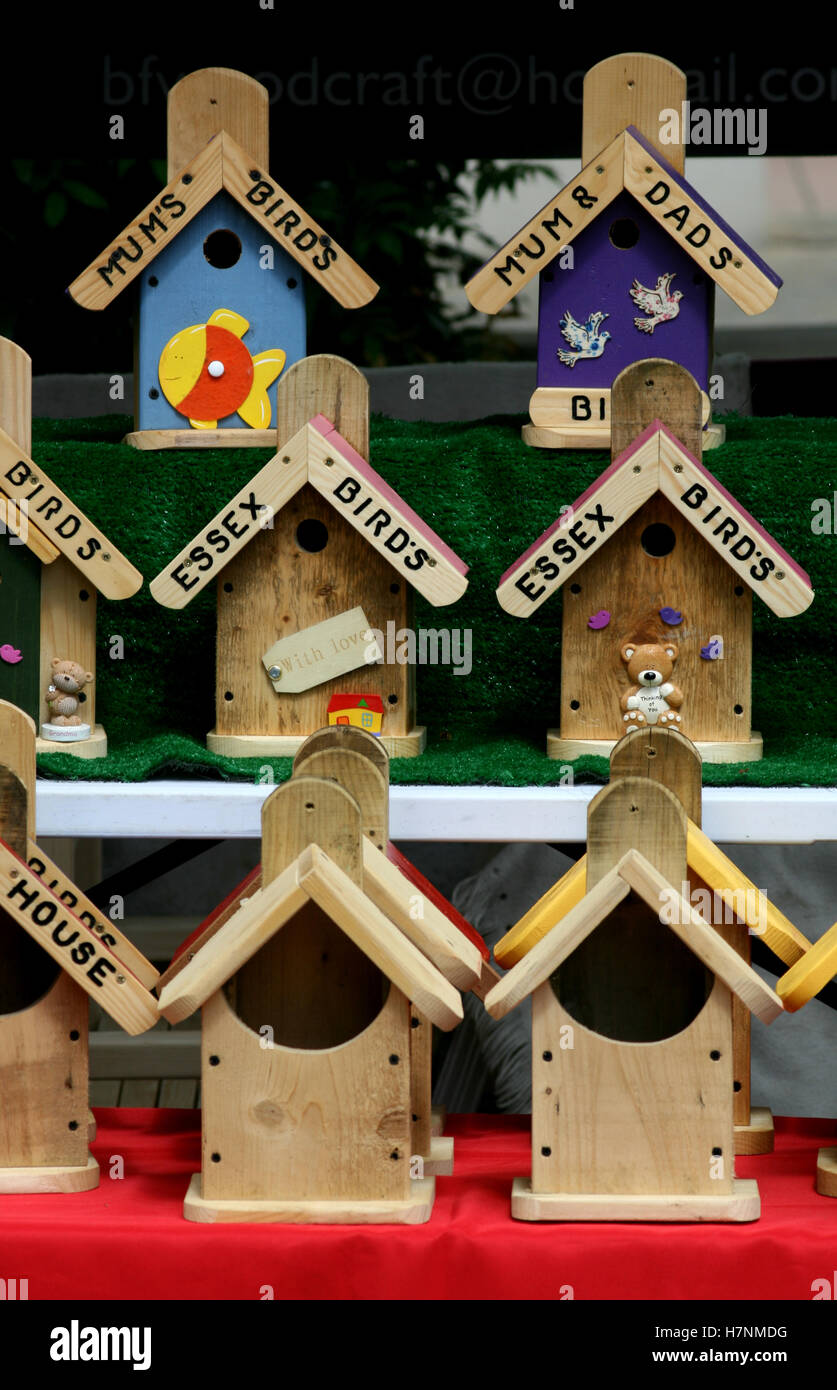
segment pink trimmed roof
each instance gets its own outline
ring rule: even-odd
[[[325,415],[320,413],[313,417],[309,422],[357,471],[372,486],[389,502],[398,509],[402,516],[463,576],[468,572],[468,566],[455,553],[384,480],[343,437]]]

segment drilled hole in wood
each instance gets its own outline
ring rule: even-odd
[[[609,239],[614,246],[619,249],[629,249],[636,245],[639,239],[639,228],[636,222],[630,218],[619,218],[612,223],[609,229]]]
[[[541,1151],[542,1156],[547,1157],[551,1156],[551,1147],[547,1146],[542,1146]]]
[[[400,1060],[399,1056],[396,1054],[391,1054],[389,1057],[389,1063],[392,1065],[397,1065]]]
[[[716,1061],[720,1060],[721,1056],[721,1051],[714,1049],[709,1053],[711,1060]]]
[[[89,600],[90,596],[89,591],[83,589],[79,591],[78,597],[80,601],[85,602]]]
[[[400,584],[396,583],[392,583],[390,586],[390,592],[393,594],[398,594],[400,591]]]
[[[157,287],[159,283],[157,276],[153,275],[148,277],[148,282],[147,282],[150,287]]]
[[[220,1153],[214,1152],[211,1156],[211,1161],[214,1163],[218,1163],[221,1161],[221,1157]]]
[[[715,1146],[712,1150],[712,1156],[722,1156],[722,1152],[723,1152],[721,1147]]]
[[[646,748],[646,756],[650,758],[657,755],[657,750],[653,747],[650,746]]]
[[[577,594],[581,593],[581,585],[578,583],[573,583],[569,586],[570,588],[570,593]]]
[[[70,1040],[74,1042],[79,1040],[80,1036],[80,1032],[76,1029],[72,1029],[69,1034]]]
[[[313,811],[314,807],[314,803],[310,802],[305,803],[305,807],[306,811]]]
[[[229,582],[225,582],[223,586],[224,592],[229,593],[233,592],[233,585]]]
[[[735,586],[734,591],[735,596],[741,596],[744,594],[745,590],[744,586],[739,584]]]
[[[580,701],[574,699],[570,701],[570,707],[573,711],[580,709]]]
[[[737,716],[743,715],[744,709],[741,704],[737,704],[733,706],[734,712]]]
[[[295,537],[297,546],[302,550],[308,553],[319,553],[326,547],[329,537],[328,529],[322,521],[311,517],[300,522],[297,528]]]
[[[209,234],[203,242],[203,251],[204,257],[211,266],[218,269],[230,268],[236,264],[241,257],[242,247],[239,237],[229,229],[217,229]]]
[[[387,696],[389,704],[396,704],[398,701],[398,697],[396,694],[392,693]]]
[[[293,277],[289,277],[287,280],[287,287],[292,290],[296,288],[298,283],[297,279]]]
[[[68,1127],[69,1130],[74,1132],[78,1130],[79,1126],[79,1122],[74,1120],[69,1122]]]
[[[391,1160],[396,1161],[399,1159],[400,1155],[398,1150],[391,1152],[390,1156]]]
[[[155,388],[151,388],[148,393],[150,399],[155,400],[159,398],[159,391]]]
[[[209,1059],[209,1065],[214,1067],[220,1065],[220,1058],[216,1055],[212,1055]]]
[[[733,1082],[733,1091],[738,1094],[742,1088],[742,1083],[737,1080]]]
[[[646,527],[641,534],[640,541],[642,548],[646,554],[653,558],[661,558],[671,553],[676,543],[675,533],[671,527],[661,522],[655,522]]]
[[[226,691],[224,694],[225,701],[229,702],[233,700],[234,696],[232,692]]]
[[[544,1061],[552,1061],[553,1055],[551,1051],[548,1050],[543,1052],[542,1056]]]

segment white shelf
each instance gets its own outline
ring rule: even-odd
[[[136,784],[37,781],[37,832],[39,836],[122,838],[260,838],[260,807],[272,787],[237,783],[158,781]],[[586,808],[599,786],[498,788],[492,787],[395,786],[391,790],[390,836],[397,841],[580,842],[586,838]],[[703,788],[703,826],[708,836],[719,843],[807,843],[837,840],[837,788]]]

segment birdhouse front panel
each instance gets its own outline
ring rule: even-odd
[[[0,698],[19,707],[37,723],[44,718],[45,707],[41,703],[42,692],[39,687],[40,637],[40,607],[41,563],[33,553],[7,531],[0,534]]]
[[[217,734],[305,736],[329,723],[328,706],[335,693],[378,695],[383,705],[382,734],[407,734],[415,727],[414,667],[398,661],[397,633],[412,626],[412,594],[408,583],[310,484],[305,484],[273,518],[273,526],[259,534],[232,560],[218,579],[217,660]],[[384,664],[367,664],[363,657],[371,645],[361,637],[366,624],[384,635]],[[263,658],[281,639],[299,637],[276,666],[265,667]],[[360,609],[363,617],[337,631],[307,631]],[[356,655],[358,666],[328,679],[321,676],[335,660],[353,661]]]
[[[533,1093],[532,1128],[532,1189],[534,1193],[716,1196],[733,1192],[734,1166],[732,1099],[733,1068],[730,991],[717,977],[712,992],[696,1017],[678,1034],[652,1042],[629,1043],[583,1028],[560,1003],[550,980],[538,988],[532,998]],[[646,991],[656,987],[651,969]],[[636,1008],[642,1009],[646,1000],[636,997]]]
[[[136,371],[137,429],[229,428],[270,428],[276,418],[276,381],[282,370],[305,355],[306,333],[303,274],[296,262],[261,230],[228,193],[221,192],[207,204],[140,276]]]
[[[562,588],[561,738],[617,740],[634,725],[644,707],[645,723],[658,723],[661,713],[675,716],[671,724],[694,742],[741,741],[750,738],[752,591],[664,496],[658,493],[635,512],[611,539],[586,562]],[[671,699],[658,693],[667,684],[678,693]],[[627,658],[624,653],[630,645],[638,655]],[[626,707],[632,694],[636,703]]]
[[[639,359],[655,355],[676,361],[687,369],[706,392],[710,368],[713,289],[710,279],[628,192],[621,192],[540,276],[539,307],[538,386],[552,388],[609,388],[619,372]],[[563,255],[572,253],[572,263],[562,268]]]
[[[391,985],[385,1004],[360,1034],[335,1047],[269,1045],[236,1014],[221,990],[203,1007],[203,1137],[202,1198],[271,1201],[406,1200],[410,1194],[410,1006],[403,993]]]

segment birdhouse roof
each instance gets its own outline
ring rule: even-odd
[[[158,1020],[157,1003],[147,987],[93,929],[72,912],[65,901],[31,870],[28,864],[0,838],[0,894],[4,910],[90,997],[95,998],[109,1016],[131,1035],[139,1034],[154,1026]],[[78,891],[77,901],[85,896]]]
[[[45,564],[51,563],[62,553],[81,575],[105,597],[116,599],[131,597],[141,586],[143,581],[140,573],[112,543],[48,477],[42,466],[29,457],[6,431],[0,428],[0,520]]]
[[[435,607],[456,601],[466,589],[468,567],[371,467],[322,413],[303,426],[150,583],[151,594],[163,607],[184,608],[307,482],[311,484],[350,525]],[[198,570],[192,554],[197,546],[212,562]],[[229,544],[220,556],[212,539],[220,529]]]
[[[388,843],[385,856],[368,841],[363,843],[364,888],[376,904],[413,942],[451,982],[461,988],[472,988],[481,976],[481,962],[489,959],[488,949],[480,936],[449,902],[392,843]],[[244,902],[261,888],[261,868],[259,864],[178,946],[168,970],[161,977],[158,987],[163,988],[227,922]],[[414,911],[417,896],[421,906],[420,917]],[[405,892],[405,884],[414,891]]]
[[[660,491],[734,571],[780,618],[802,613],[812,602],[813,592],[809,576],[659,419],[653,421],[590,487],[520,556],[502,577],[496,593],[501,606],[515,616],[529,616],[619,530],[635,511]],[[548,578],[540,571],[548,564],[559,572]],[[718,524],[728,517],[734,529]],[[555,567],[551,563],[559,553],[562,561]]]
[[[221,927],[200,945],[180,971],[161,980],[160,1011],[173,1023],[188,1017],[211,997],[307,903],[313,901],[416,1006],[438,1027],[449,1030],[463,1018],[461,999],[455,988],[426,956],[386,917],[376,902],[315,844],[310,844],[282,873],[241,901]],[[380,858],[380,851],[368,845]]]
[[[376,713],[384,714],[384,707],[382,698],[375,694],[362,694],[336,693],[331,698],[327,707],[327,713],[333,713],[344,709],[367,708]]]
[[[373,299],[379,287],[324,230],[226,131],[219,131],[190,163],[174,176],[69,286],[69,293],[83,307],[100,311],[155,260],[216,195],[225,190],[250,214],[261,235],[271,237],[345,308],[358,308]]]
[[[780,998],[742,958],[639,851],[632,849],[587,893],[583,899],[506,974],[485,999],[486,1009],[495,1018],[502,1018],[550,978],[563,961],[634,891],[675,935],[762,1021],[769,1024],[784,1010]],[[663,903],[673,910],[661,913]]]
[[[783,281],[729,226],[635,127],[628,126],[478,270],[466,286],[466,295],[475,309],[495,314],[605,210],[623,189],[632,195],[642,209],[659,223],[677,245],[748,314],[761,313],[772,304]]]

